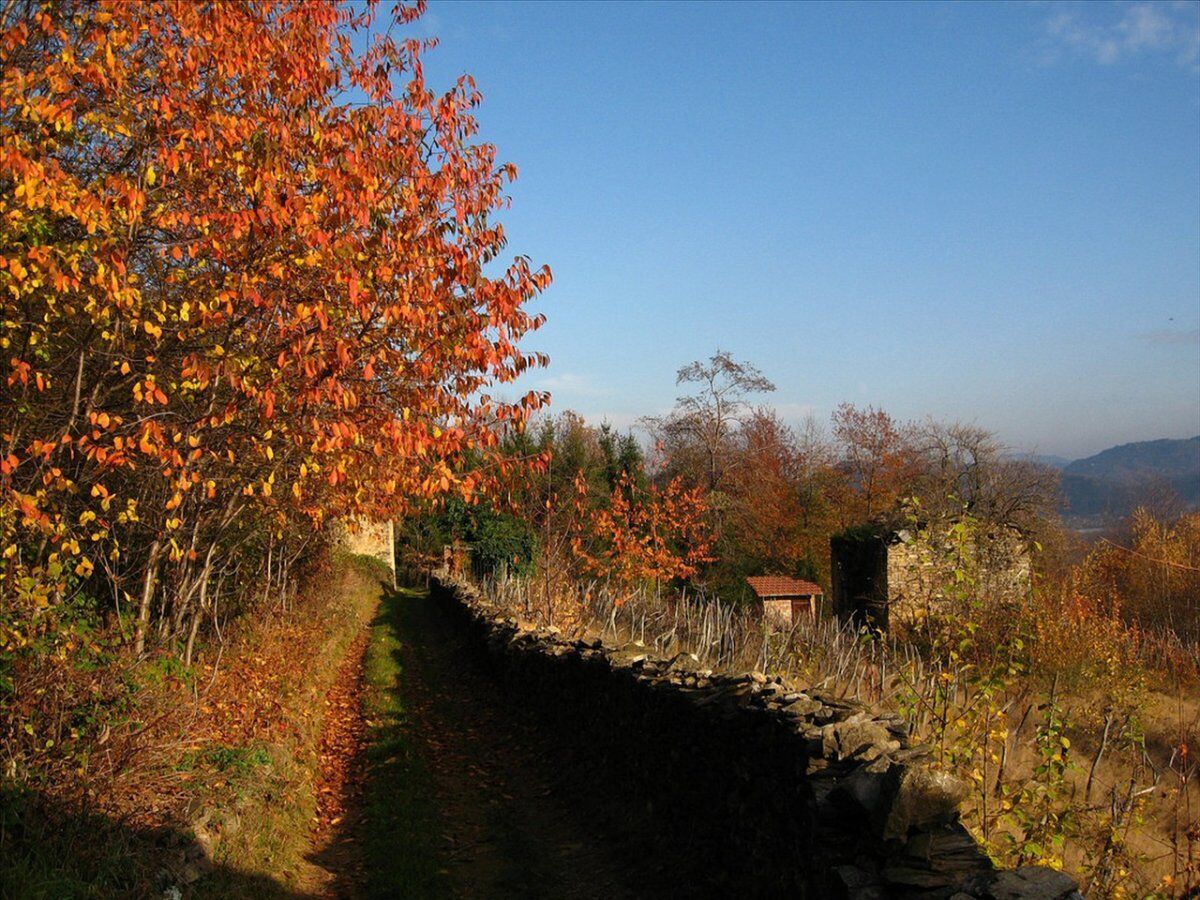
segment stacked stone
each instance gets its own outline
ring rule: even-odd
[[[522,621],[491,603],[469,584],[434,578],[433,588],[520,701],[536,706],[537,714],[570,749],[576,766],[618,791],[647,834],[689,859],[689,879],[703,887],[686,895],[775,895],[858,898],[912,897],[987,900],[1080,897],[1073,881],[1063,873],[1039,866],[999,872],[959,821],[958,808],[969,792],[966,783],[932,767],[928,749],[911,743],[904,719],[818,690],[803,690],[763,673],[728,674],[705,668],[690,653],[658,658],[637,642],[614,648],[598,640],[568,640],[557,630]]]

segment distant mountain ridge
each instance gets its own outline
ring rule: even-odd
[[[1073,461],[1069,458],[1056,455],[1029,452],[1017,454],[1017,458],[1049,467],[1055,469],[1062,470]]]
[[[1073,461],[1063,468],[1065,472],[1121,482],[1135,481],[1147,475],[1167,478],[1184,477],[1200,474],[1200,436],[1187,439],[1163,439],[1130,443],[1113,447],[1089,457]]]
[[[1168,487],[1190,508],[1200,508],[1200,436],[1186,439],[1163,439],[1131,443],[1113,447],[1089,457],[1071,462],[1062,468],[1063,512],[1070,518],[1117,517],[1127,515],[1147,497]]]

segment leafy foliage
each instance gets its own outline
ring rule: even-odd
[[[0,272],[0,594],[0,715],[6,752],[18,771],[80,730],[63,724],[117,701],[121,653],[178,655],[185,667],[222,620],[272,600],[286,611],[298,560],[309,554],[330,518],[385,518],[433,497],[482,497],[523,463],[499,451],[501,427],[518,429],[548,398],[536,391],[508,402],[493,393],[545,359],[517,346],[543,320],[526,308],[551,278],[522,258],[497,269],[506,238],[496,218],[516,170],[476,137],[479,93],[467,75],[442,95],[427,85],[421,61],[430,43],[403,35],[424,6],[399,4],[389,18],[376,3],[243,2],[209,3],[14,0],[0,11]],[[112,668],[112,678],[79,674],[97,666]]]
[[[647,581],[658,582],[686,579],[696,574],[702,564],[709,561],[712,538],[705,522],[706,509],[702,492],[696,488],[686,488],[680,479],[674,479],[661,488],[653,484],[641,490],[630,475],[621,475],[605,506],[590,505],[588,484],[582,472],[576,476],[576,517],[578,528],[572,539],[572,549],[585,569],[599,575],[615,577],[620,583],[631,586]]]

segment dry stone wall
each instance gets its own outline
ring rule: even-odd
[[[518,705],[531,711],[576,775],[580,792],[603,793],[624,811],[623,827],[687,863],[668,896],[785,896],[823,898],[952,898],[958,900],[1079,897],[1069,876],[1041,867],[997,872],[958,819],[958,807],[968,789],[961,782],[930,767],[927,751],[911,744],[904,720],[815,690],[800,690],[761,673],[723,674],[702,668],[691,655],[655,658],[637,643],[615,648],[594,640],[567,640],[556,631],[521,622],[487,601],[473,587],[444,575],[432,579],[432,590]]]

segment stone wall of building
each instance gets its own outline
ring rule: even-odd
[[[930,612],[945,611],[949,602],[946,592],[949,585],[968,592],[977,601],[993,603],[1016,603],[1027,597],[1031,584],[1031,558],[1022,536],[1010,528],[999,532],[978,535],[967,549],[970,557],[965,563],[958,561],[952,548],[938,545],[925,535],[889,542],[886,549],[886,570],[889,620],[893,623],[916,621]],[[961,584],[956,582],[955,571],[959,567],[968,573],[969,580]]]
[[[854,533],[836,537],[831,542],[831,562],[833,603],[836,614],[883,628],[909,623],[931,612],[945,612],[952,597],[947,597],[947,588],[967,591],[973,599],[983,602],[1014,603],[1027,598],[1031,583],[1032,561],[1024,537],[1013,528],[976,534],[964,550],[969,558],[965,564],[958,559],[955,548],[924,533],[911,534],[903,532]],[[954,569],[962,567],[969,575],[967,582],[957,582]]]
[[[382,561],[391,573],[394,584],[396,573],[395,551],[394,542],[395,538],[394,525],[392,521],[374,522],[361,519],[351,523],[338,523],[338,545],[349,553],[374,557]]]
[[[763,622],[768,629],[789,631],[793,623],[793,600],[789,598],[766,598],[762,600]]]
[[[605,795],[623,811],[620,827],[646,841],[646,850],[679,862],[676,896],[781,896],[835,898],[1059,898],[1078,897],[1070,877],[1037,867],[999,873],[960,823],[957,809],[968,787],[931,766],[926,749],[912,745],[901,717],[756,673],[724,674],[701,668],[690,654],[657,659],[639,644],[611,647],[597,640],[566,640],[556,631],[516,620],[468,586],[444,575],[433,580],[431,589],[511,696],[558,744],[546,749],[577,773],[579,791]]]

